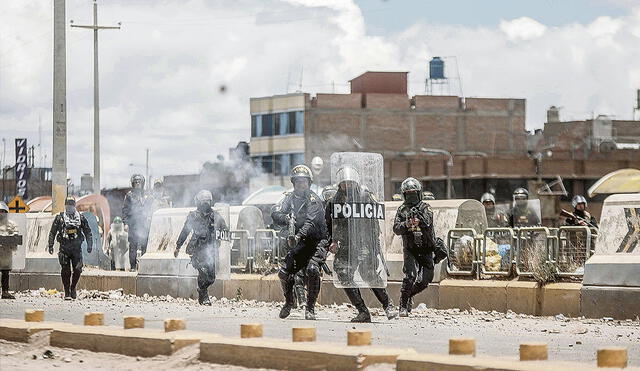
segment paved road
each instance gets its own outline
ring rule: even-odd
[[[451,310],[416,309],[410,318],[387,320],[380,309],[374,309],[374,323],[353,325],[348,320],[355,314],[354,310],[344,305],[324,306],[317,308],[318,320],[314,322],[304,320],[301,312],[295,310],[289,319],[281,320],[277,318],[280,303],[267,303],[251,301],[214,300],[213,307],[203,307],[191,300],[183,299],[124,296],[113,293],[110,299],[106,293],[86,292],[81,293],[82,300],[64,301],[59,297],[34,292],[18,294],[17,300],[0,300],[0,317],[5,318],[23,318],[24,310],[30,308],[45,308],[47,320],[82,324],[84,312],[93,311],[104,312],[106,325],[121,325],[123,315],[145,315],[146,327],[161,328],[165,318],[177,317],[186,319],[188,329],[212,332],[230,336],[239,336],[239,324],[249,322],[259,322],[264,324],[265,337],[290,338],[291,327],[316,325],[318,341],[346,343],[346,329],[357,328],[371,328],[374,343],[398,347],[412,347],[418,351],[432,353],[447,353],[449,337],[476,337],[478,354],[517,357],[519,343],[529,341],[541,341],[549,343],[549,359],[581,361],[595,364],[596,349],[612,345],[628,347],[630,365],[640,366],[640,321],[617,321],[605,319],[570,319],[562,317],[536,317],[511,313],[463,312]]]

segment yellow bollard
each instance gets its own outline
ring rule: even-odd
[[[316,327],[293,327],[292,330],[292,342],[311,342],[316,341]]]
[[[25,322],[43,322],[44,320],[44,310],[36,309],[28,309],[26,310],[25,311]]]
[[[520,360],[523,361],[544,360],[548,360],[547,344],[540,342],[532,342],[530,343],[524,343],[520,344]]]
[[[90,313],[86,313],[84,319],[84,325],[87,326],[102,326],[104,323],[104,314],[100,312],[92,312]]]
[[[185,330],[186,328],[186,323],[184,319],[165,319],[164,324],[164,328],[165,332],[170,332],[174,331]]]
[[[124,319],[124,329],[140,328],[144,328],[144,324],[145,322],[144,317],[140,316],[125,316]]]
[[[450,338],[449,341],[449,355],[471,355],[475,356],[476,352],[476,348],[475,339],[471,338]]]
[[[241,338],[259,338],[263,336],[263,325],[261,324],[256,323],[252,324],[241,324],[240,333]]]
[[[371,330],[347,330],[347,345],[352,346],[362,346],[371,345]]]
[[[628,359],[627,349],[623,347],[608,347],[608,348],[597,349],[597,367],[608,367],[623,368],[627,367]]]

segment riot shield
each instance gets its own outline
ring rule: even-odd
[[[216,203],[213,208],[218,214],[222,217],[223,221],[216,220],[214,239],[216,239],[215,248],[215,258],[216,279],[223,280],[229,280],[231,271],[230,267],[231,263],[231,245],[229,229],[230,223],[230,211],[229,204],[223,203]]]
[[[332,153],[331,160],[331,182],[339,187],[330,205],[332,225],[332,242],[336,249],[333,268],[333,279],[335,287],[346,288],[386,288],[388,272],[385,256],[385,230],[384,223],[385,215],[384,202],[384,167],[382,155],[376,153],[350,152]]]
[[[21,269],[25,269],[26,249],[26,214],[16,214],[10,213],[5,221],[0,223],[0,269],[4,270]]]
[[[510,226],[514,228],[521,227],[526,227],[541,226],[541,216],[540,199],[532,199],[534,200],[513,201],[512,206],[509,212],[509,216]]]

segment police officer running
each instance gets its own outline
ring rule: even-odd
[[[297,165],[291,171],[290,179],[294,188],[293,192],[287,193],[283,199],[273,207],[271,217],[277,225],[283,225],[294,224],[294,234],[287,237],[287,242],[290,249],[286,255],[283,266],[281,266],[278,274],[283,290],[285,302],[278,316],[283,319],[288,317],[294,304],[294,286],[296,274],[305,268],[307,277],[308,293],[304,319],[315,320],[315,305],[320,289],[321,280],[320,275],[321,254],[317,257],[318,246],[320,242],[326,235],[323,204],[319,197],[310,188],[313,178],[311,171],[306,165]]]
[[[401,191],[404,197],[404,202],[398,209],[394,222],[393,229],[394,233],[402,237],[404,262],[403,267],[404,278],[402,282],[400,302],[400,317],[407,317],[411,309],[411,298],[425,289],[434,277],[434,265],[446,257],[446,252],[441,251],[436,240],[433,223],[433,215],[428,204],[422,200],[423,195],[421,182],[410,176],[401,183]],[[434,253],[436,253],[436,257],[434,261]]]
[[[65,293],[64,300],[71,300],[77,298],[76,289],[83,267],[82,251],[81,247],[84,240],[87,242],[87,253],[92,253],[93,242],[91,230],[85,217],[76,210],[76,205],[75,200],[71,197],[67,197],[65,201],[65,211],[57,215],[54,220],[49,234],[48,243],[48,250],[51,255],[54,251],[54,242],[56,238],[60,245],[58,256],[61,267],[61,278]]]
[[[365,284],[369,285],[374,294],[383,307],[388,319],[396,318],[397,314],[394,308],[386,290],[386,281],[380,278],[379,274],[388,274],[384,265],[384,258],[379,238],[381,233],[378,218],[362,218],[354,219],[338,214],[337,209],[359,205],[378,205],[377,201],[370,191],[361,185],[360,175],[354,167],[344,166],[337,171],[338,189],[335,196],[326,204],[325,217],[330,242],[329,251],[335,254],[334,269],[340,286],[342,286],[349,299],[358,311],[356,317],[352,318],[350,322],[371,322],[371,316],[353,276],[357,271]]]
[[[129,254],[130,266],[132,271],[137,270],[137,253],[139,249],[142,255],[145,255],[149,229],[146,204],[145,206],[146,197],[144,189],[145,179],[141,174],[134,174],[131,178],[131,185],[132,189],[127,193],[125,197],[122,211],[124,224],[128,226]]]
[[[191,232],[193,232],[192,236],[186,247],[186,253],[190,256],[192,265],[198,272],[198,300],[201,305],[211,305],[208,293],[208,288],[215,282],[216,276],[216,266],[220,241],[228,239],[228,228],[223,218],[219,213],[212,209],[212,204],[213,200],[211,192],[207,190],[202,190],[195,196],[196,210],[189,212],[184,225],[177,240],[174,255],[177,259],[181,247]]]

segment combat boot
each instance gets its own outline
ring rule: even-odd
[[[279,318],[283,319],[287,318],[290,314],[292,307],[290,304],[285,304],[281,309],[279,314]]]
[[[77,296],[76,287],[74,286],[70,288],[70,294],[69,294],[72,300],[73,299],[77,299]]]
[[[1,281],[2,293],[1,298],[4,299],[15,299],[15,296],[11,295],[9,291],[9,272],[7,271],[2,271]]]
[[[198,289],[198,295],[199,293],[198,301],[200,305],[212,306],[208,295],[208,291],[205,289]]]
[[[367,311],[359,311],[358,315],[350,320],[352,321],[350,322],[357,323],[370,323],[371,321],[371,316],[369,312]]]
[[[409,312],[408,307],[410,300],[405,294],[403,294],[400,299],[399,312],[399,316],[402,317],[407,317],[409,316]]]
[[[316,316],[314,308],[307,308],[305,311],[305,319],[308,320],[316,320]]]
[[[393,305],[388,305],[384,310],[386,315],[389,320],[396,318],[398,315],[398,311],[396,311]]]

